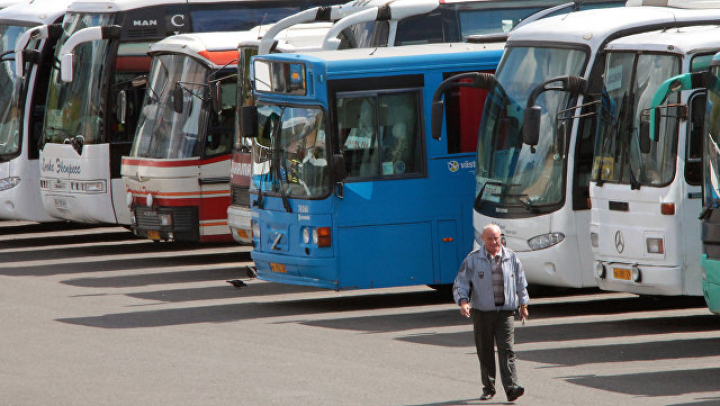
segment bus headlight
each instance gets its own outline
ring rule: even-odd
[[[306,245],[310,243],[310,233],[308,228],[306,227],[304,227],[302,231],[302,238],[303,244],[307,244]]]
[[[647,252],[649,253],[658,254],[663,254],[664,252],[664,242],[662,238],[647,238],[646,241]]]
[[[316,246],[321,247],[331,247],[331,236],[330,227],[319,227],[314,229],[313,230],[313,242]]]
[[[252,238],[256,239],[260,239],[260,228],[259,223],[257,220],[253,219],[252,221],[251,219]]]
[[[545,249],[549,247],[557,244],[561,242],[565,238],[564,234],[557,232],[559,233],[551,233],[538,236],[532,238],[527,241],[528,244],[533,251],[538,250]]]
[[[592,232],[590,234],[591,246],[594,248],[598,248],[599,246],[599,237],[598,233]]]
[[[596,262],[595,267],[595,273],[596,277],[600,279],[604,279],[606,274],[606,269],[604,263],[600,262]]]
[[[21,179],[18,177],[11,177],[4,179],[0,179],[0,191],[2,191],[10,189],[18,185],[19,184]]]
[[[128,207],[128,208],[132,208],[133,201],[133,197],[132,192],[127,192],[126,197],[126,203]]]
[[[172,226],[172,215],[168,213],[163,213],[165,214],[159,214],[158,218],[159,218],[161,226]]]
[[[88,193],[104,193],[106,189],[106,182],[103,180],[99,180],[97,181],[70,181],[70,190],[75,192]]]

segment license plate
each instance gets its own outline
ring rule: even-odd
[[[159,231],[152,230],[148,230],[147,233],[147,238],[153,240],[160,240],[160,235]]]
[[[631,271],[627,269],[622,269],[614,268],[613,271],[613,275],[615,279],[630,280],[631,278]]]
[[[237,234],[239,238],[244,239],[250,239],[250,238],[245,230],[239,229],[237,229]]]
[[[64,199],[57,199],[57,197],[54,201],[55,207],[59,209],[66,209],[67,207],[67,201]]]
[[[283,264],[270,263],[271,270],[272,272],[281,273],[287,273],[286,266]]]

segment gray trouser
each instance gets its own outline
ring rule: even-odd
[[[473,321],[475,343],[480,364],[481,378],[484,393],[496,394],[495,383],[496,370],[494,344],[497,345],[498,358],[502,383],[506,392],[512,388],[518,386],[518,381],[515,366],[515,355],[513,350],[514,336],[514,311],[480,311],[472,308],[471,313]]]

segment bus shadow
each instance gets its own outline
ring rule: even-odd
[[[238,263],[238,267],[242,265],[240,263],[249,260],[249,252],[241,252],[205,253],[201,254],[191,251],[180,251],[175,255],[171,256],[157,257],[150,255],[146,258],[128,259],[116,259],[105,261],[92,261],[74,262],[59,264],[16,266],[4,268],[0,268],[0,275],[13,276],[48,276],[66,274],[89,273],[104,272],[140,269],[198,265],[203,266],[224,263]],[[72,285],[74,281],[65,281]]]
[[[134,241],[139,239],[135,235],[126,230],[121,230],[116,232],[81,234],[76,234],[61,236],[52,236],[38,237],[22,238],[0,241],[0,249],[19,248],[25,248],[32,249],[34,253],[40,248],[47,246],[68,245],[75,244],[94,243],[99,242],[116,243],[126,241]]]
[[[168,290],[163,290],[148,292],[132,293],[127,296],[139,299],[170,303],[177,303],[194,301],[223,299],[264,296],[297,293],[304,293],[322,291],[318,288],[289,285],[280,285],[267,283],[261,284],[252,284],[252,281],[244,288],[235,288],[222,280],[223,286],[216,286],[203,288]],[[223,279],[231,279],[243,277],[240,271],[234,269],[234,274]]]
[[[720,368],[708,368],[710,369],[686,370],[679,370],[606,376],[594,376],[564,377],[568,382],[585,387],[644,397],[655,397],[674,396],[718,390],[717,378],[720,374]],[[692,403],[688,405],[718,405],[718,398],[701,403]]]
[[[440,297],[433,291],[424,291],[395,294],[375,294],[347,297],[335,297],[274,302],[261,302],[208,306],[194,308],[168,309],[111,314],[98,316],[74,318],[70,317],[56,320],[64,323],[92,327],[112,329],[143,328],[204,323],[223,323],[254,319],[301,316],[324,313],[340,313],[350,311],[382,309],[433,304],[446,301],[446,297]],[[268,296],[273,294],[268,290]]]
[[[531,320],[538,320],[565,317],[621,314],[629,311],[640,312],[645,310],[678,309],[706,307],[702,298],[684,298],[680,299],[670,298],[666,301],[647,298],[632,297],[619,299],[615,298],[594,300],[585,303],[579,299],[571,304],[543,304],[533,305],[531,311]],[[457,307],[453,306],[446,310],[434,311],[418,314],[384,315],[330,319],[308,322],[306,324],[319,327],[375,333],[385,333],[416,329],[424,329],[436,327],[446,327],[471,324],[469,320],[460,316]],[[582,330],[573,325],[561,325],[550,328],[526,326],[523,330],[523,334],[515,336],[517,342],[534,329],[541,329],[543,333],[533,335],[532,341],[555,341],[568,337],[578,337],[574,339],[594,338],[605,335],[606,324],[600,323],[583,324]],[[644,324],[633,321],[625,322],[625,329],[631,331],[638,329],[645,331],[649,329],[656,333],[664,330],[663,319],[650,319],[656,321]],[[691,318],[685,318],[689,321],[681,327],[691,331],[695,328]],[[661,326],[652,326],[659,323]],[[673,323],[674,319],[667,322]]]
[[[0,235],[12,235],[34,233],[44,232],[67,231],[97,228],[102,226],[88,224],[67,222],[62,221],[42,223],[28,223],[20,222],[16,225],[11,221],[3,221],[3,225],[0,229]]]
[[[701,315],[627,320],[543,326],[525,326],[517,328],[515,334],[515,344],[523,344],[549,342],[569,342],[581,340],[652,335],[659,335],[673,333],[696,333],[718,331],[720,327],[717,322],[717,315]],[[420,344],[450,347],[474,346],[472,328],[468,323],[468,331],[452,333],[431,333],[410,335],[398,338],[398,340]],[[562,360],[564,356],[572,353],[571,347],[558,350],[557,356],[553,355],[548,359]],[[523,351],[523,357],[530,357],[531,351]],[[592,352],[582,347],[579,352]],[[572,354],[572,357],[579,357],[583,354]],[[533,361],[544,362],[539,359],[528,359]],[[549,351],[556,350],[543,350],[538,354]],[[611,347],[618,348],[619,344]]]
[[[79,287],[99,289],[116,288],[132,288],[143,287],[162,284],[176,284],[219,280],[224,281],[230,279],[244,278],[246,274],[242,263],[239,263],[235,266],[226,266],[214,268],[206,268],[195,270],[172,271],[111,277],[91,278],[81,278],[62,281],[61,283],[72,286]],[[171,295],[174,290],[158,291],[154,296],[158,300],[165,295]],[[186,261],[183,265],[193,265]],[[197,263],[200,265],[209,265],[207,264]],[[144,295],[140,293],[136,295]]]

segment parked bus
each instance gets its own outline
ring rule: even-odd
[[[601,289],[651,295],[702,295],[702,278],[700,264],[700,226],[702,167],[702,137],[706,100],[705,88],[677,92],[673,77],[683,73],[687,76],[708,72],[712,56],[720,50],[720,30],[716,25],[669,30],[660,30],[626,37],[610,42],[605,49],[604,88],[608,97],[608,108],[596,139],[593,171],[590,184],[591,208],[590,237],[595,260],[596,279]],[[650,109],[660,110],[656,121],[651,118]]]
[[[150,45],[170,35],[191,32],[248,30],[262,23],[270,23],[300,10],[317,4],[316,0],[293,1],[289,0],[265,1],[179,0],[175,1],[153,0],[140,3],[132,0],[99,1],[91,0],[76,0],[68,8],[56,57],[61,66],[52,70],[40,157],[41,193],[46,211],[53,217],[85,223],[117,223],[127,225],[131,223],[125,188],[121,178],[121,157],[129,154],[145,92],[146,76],[150,68],[150,58],[147,54]],[[118,111],[118,105],[126,107],[126,111]]]
[[[449,2],[437,0],[371,0],[367,1],[353,1],[345,4],[306,10],[281,20],[269,30],[257,44],[246,44],[239,49],[242,58],[239,86],[244,86],[243,74],[249,70],[250,56],[272,52],[297,52],[298,48],[289,43],[289,28],[296,24],[315,22],[328,22],[333,24],[318,42],[311,46],[326,50],[464,41],[473,36],[484,35],[483,41],[504,41],[506,33],[521,22],[538,19],[580,5],[554,0],[536,0],[524,2],[512,2],[481,0],[464,0]],[[228,211],[228,223],[237,242],[250,243],[250,226],[251,212],[248,199],[249,185],[248,171],[252,146],[237,133],[233,161],[233,173],[231,177],[232,203]],[[617,6],[618,0],[590,0],[587,7]],[[248,90],[241,90],[237,93],[242,99],[238,106],[251,103]],[[309,49],[306,42],[303,49]]]
[[[42,222],[56,220],[47,214],[41,202],[39,187],[38,142],[42,134],[42,123],[50,69],[55,45],[60,34],[60,23],[70,2],[59,0],[36,0],[30,3],[24,1],[0,10],[0,91],[4,95],[0,100],[0,218],[25,220]]]
[[[450,99],[467,107],[450,119],[444,143],[429,142],[428,112],[433,89],[446,77],[464,71],[493,71],[503,51],[500,44],[435,44],[431,45],[324,52],[301,55],[277,54],[253,57],[253,90],[257,105],[242,107],[243,135],[255,135],[251,191],[253,256],[260,279],[340,290],[423,284],[450,284],[472,243],[471,218],[472,191],[462,185],[471,184],[478,117],[475,113],[480,98],[476,91],[458,92]]]
[[[716,54],[711,63],[711,71],[706,84],[707,88],[707,102],[706,131],[702,141],[703,149],[702,161],[703,165],[703,210],[700,216],[702,223],[701,227],[702,249],[701,263],[703,277],[702,286],[705,299],[710,311],[716,314],[720,314],[720,159],[720,54]]]
[[[589,10],[544,19],[515,30],[509,37],[496,77],[487,79],[481,85],[490,89],[478,138],[477,172],[474,222],[477,234],[486,223],[496,223],[502,228],[507,246],[517,252],[523,262],[528,282],[532,284],[567,287],[583,287],[596,286],[590,237],[589,183],[591,178],[596,131],[602,123],[598,120],[580,120],[580,116],[591,115],[602,100],[602,78],[606,57],[604,46],[620,37],[665,28],[713,23],[718,21],[719,10],[640,6],[615,8],[610,10]],[[689,8],[708,3],[680,2],[679,7]]]

